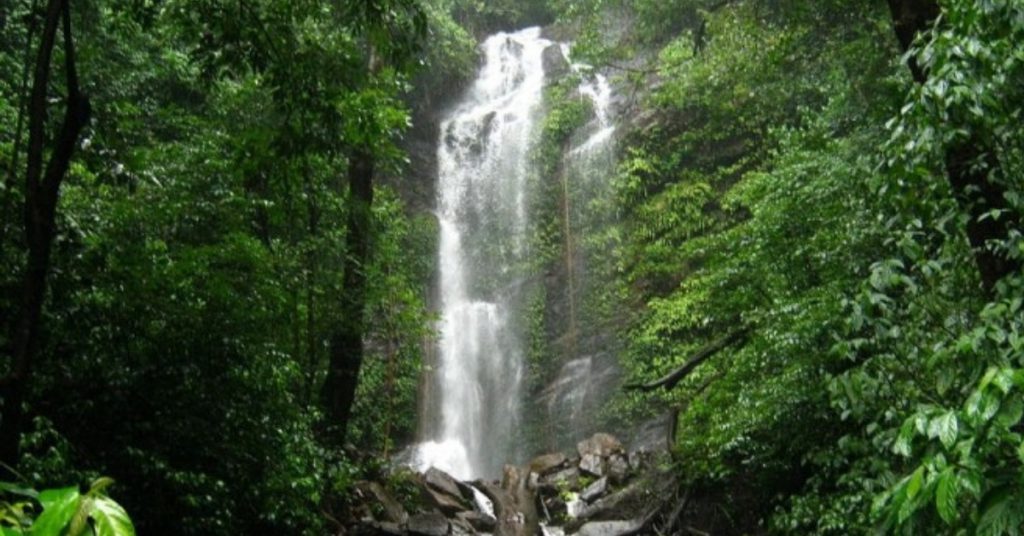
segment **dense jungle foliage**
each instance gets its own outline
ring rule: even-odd
[[[619,97],[617,161],[610,186],[592,203],[615,218],[594,218],[583,230],[602,278],[588,293],[589,322],[606,322],[623,343],[620,361],[628,382],[604,413],[611,424],[670,410],[679,412],[674,469],[711,509],[724,533],[862,534],[1017,534],[1024,530],[1024,237],[1024,5],[1018,0],[334,0],[9,0],[0,4],[0,457],[3,500],[0,531],[16,534],[62,507],[63,522],[30,534],[61,534],[81,504],[89,504],[93,529],[128,512],[140,534],[333,534],[352,481],[381,474],[386,458],[417,435],[417,387],[434,328],[430,308],[437,229],[428,211],[414,208],[406,139],[474,76],[477,40],[492,31],[551,24],[573,39],[572,57],[612,76]],[[565,85],[547,91],[548,114],[535,154],[540,182],[556,180],[558,148],[589,112]],[[558,258],[558,220],[546,224],[540,263]],[[541,219],[557,208],[553,197],[535,207]]]

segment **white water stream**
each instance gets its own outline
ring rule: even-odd
[[[473,85],[440,125],[437,215],[441,232],[439,249],[441,322],[436,384],[425,409],[433,428],[415,449],[413,464],[422,470],[434,466],[462,480],[499,476],[502,465],[515,459],[521,413],[521,394],[525,371],[523,343],[515,317],[517,267],[522,267],[527,259],[529,151],[541,123],[542,94],[545,81],[543,52],[554,43],[542,38],[538,27],[515,32],[494,34],[482,44],[484,63]],[[596,135],[606,139],[611,133],[607,112],[611,92],[603,78],[591,78],[579,90],[594,101],[600,124],[599,131],[579,147],[591,143]]]

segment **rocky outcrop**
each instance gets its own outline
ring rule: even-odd
[[[464,483],[436,468],[408,477],[408,484],[418,488],[419,503],[402,505],[380,483],[364,482],[356,485],[353,498],[361,503],[352,508],[359,518],[352,521],[349,533],[435,536],[489,534],[497,536],[569,535],[600,536],[620,536],[649,533],[650,523],[674,493],[673,477],[658,472],[656,458],[660,454],[643,449],[629,450],[615,437],[607,434],[596,434],[577,443],[574,453],[553,452],[536,457],[523,466],[506,465],[501,481],[479,480]]]
[[[571,67],[562,50],[558,44],[552,44],[544,49],[542,56],[543,68],[546,76],[550,79],[556,79],[568,73]]]

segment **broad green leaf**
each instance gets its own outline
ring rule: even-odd
[[[929,437],[934,438],[938,438],[946,448],[952,448],[956,441],[958,433],[958,422],[954,412],[948,412],[938,417],[934,418],[930,421],[928,433]]]
[[[60,536],[62,531],[69,523],[77,511],[81,500],[81,496],[77,487],[69,487],[65,488],[46,490],[40,493],[39,500],[43,507],[43,511],[30,528],[32,536]]]
[[[907,495],[908,499],[913,499],[919,492],[922,486],[924,473],[924,466],[920,466],[911,476],[907,485]]]
[[[94,502],[91,516],[94,521],[95,536],[135,536],[135,532],[134,527],[126,511],[117,503],[108,497],[97,497]]]
[[[990,534],[994,535],[1006,533],[1009,529],[1013,515],[1012,508],[1012,494],[1009,487],[1002,487],[991,490],[986,496],[981,507],[981,517],[978,524],[978,534]]]
[[[941,473],[938,481],[935,500],[936,507],[940,516],[947,524],[952,525],[957,516],[957,479],[955,474],[951,469],[947,469]]]
[[[0,491],[11,494],[38,500],[39,498],[39,494],[36,490],[29,488],[25,488],[9,482],[0,482]]]
[[[893,447],[894,453],[908,458],[911,454],[912,441],[914,429],[914,424],[912,419],[907,419],[902,426]]]
[[[1024,401],[1019,397],[1013,397],[1004,402],[997,415],[996,421],[1001,425],[1008,428],[1017,424],[1021,419],[1024,414]]]

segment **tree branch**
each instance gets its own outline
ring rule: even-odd
[[[727,347],[745,340],[749,334],[749,328],[741,328],[726,335],[705,346],[694,354],[682,365],[663,377],[651,382],[639,384],[629,384],[625,385],[625,390],[636,390],[648,392],[661,388],[671,390],[701,364]]]

